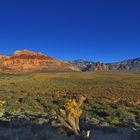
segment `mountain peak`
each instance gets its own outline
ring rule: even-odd
[[[35,52],[27,50],[18,50],[14,52],[12,56],[0,56],[0,71],[5,72],[25,72],[42,71],[78,71],[80,70],[74,67],[70,64],[67,64],[61,61],[53,59],[54,58],[50,57],[38,52]]]
[[[27,50],[18,50],[14,52],[13,55],[14,56],[24,55],[22,54],[26,55],[33,55],[34,52]]]
[[[53,60],[53,58],[45,55],[39,52],[35,52],[28,50],[18,50],[14,52],[11,58],[12,59],[16,59],[14,58],[21,59],[38,59],[49,60]]]
[[[139,71],[140,69],[140,58],[134,58],[136,59],[132,59],[121,61],[122,62],[113,63],[109,63],[105,64],[107,63],[97,62],[92,62],[84,60],[78,60],[70,61],[68,62],[74,66],[78,67],[81,71],[127,71],[125,70],[130,71]]]
[[[39,52],[34,52],[29,50],[23,49],[25,50],[18,50],[13,53],[13,56],[26,55],[30,55],[31,56],[35,55],[38,56],[36,55],[41,56],[45,56],[43,53]]]

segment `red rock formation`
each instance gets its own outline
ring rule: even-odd
[[[43,55],[45,54],[33,52],[28,50],[24,50],[22,51],[18,51],[14,52],[13,57],[12,55],[10,59],[14,60],[15,59],[33,59],[46,60],[52,60],[54,59],[48,56]]]
[[[22,50],[24,51],[17,51],[11,56],[0,56],[0,71],[17,72],[25,72],[42,71],[78,71],[80,70],[76,68],[71,65],[52,58],[41,53],[38,53],[27,50]]]

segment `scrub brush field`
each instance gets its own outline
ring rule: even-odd
[[[19,127],[18,125],[32,123],[40,124],[49,123],[53,126],[57,126],[57,120],[53,120],[52,112],[61,108],[71,99],[76,99],[82,96],[86,99],[81,107],[82,113],[80,120],[81,125],[83,125],[82,123],[99,127],[132,127],[132,129],[136,131],[140,131],[140,72],[76,72],[57,72],[49,72],[47,73],[41,73],[19,74],[0,74],[0,118],[2,122],[5,121],[13,127]],[[136,140],[140,137],[136,136]],[[22,123],[20,122],[22,117]],[[23,122],[23,118],[25,119]],[[18,120],[20,123],[18,124]]]

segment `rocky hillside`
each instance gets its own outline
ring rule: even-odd
[[[23,51],[18,51],[14,52],[12,56],[0,55],[0,71],[3,72],[25,72],[42,71],[79,71],[79,69],[75,67],[68,63],[65,63],[61,61],[54,59],[51,57],[45,55],[41,53],[38,53],[27,50],[21,50]]]
[[[115,63],[113,63],[109,64],[109,69],[112,70],[140,70],[140,58],[135,58],[137,59],[131,59],[119,62]]]
[[[123,70],[121,71],[130,70],[134,70],[132,71],[140,70],[140,58],[132,59],[119,62],[115,63],[107,63],[109,64],[98,62],[94,62],[83,60],[77,60],[64,62],[64,61],[57,60],[51,57],[45,55],[41,53],[34,52],[27,50],[23,50],[21,51],[17,51],[13,53],[14,54],[10,56],[4,55],[0,55],[0,72],[24,72],[43,71],[85,71],[112,71]]]
[[[76,67],[77,67],[82,71],[108,71],[109,69],[108,65],[100,62],[94,62],[83,60],[78,59],[80,60],[69,61],[69,63]]]
[[[69,61],[67,62],[73,65],[73,66],[78,67],[81,71],[85,71],[83,70],[87,69],[87,67],[89,67],[92,63],[92,62],[84,60],[78,59],[73,61]]]
[[[82,60],[78,60],[70,61],[68,62],[74,66],[79,67],[77,68],[81,69],[81,71],[119,71],[117,70],[121,71],[119,70],[123,71],[127,71],[125,70],[132,71],[130,70],[136,71],[140,70],[140,58],[135,58],[137,59],[132,59],[119,62],[115,63],[109,63],[109,64],[98,62],[93,62]]]

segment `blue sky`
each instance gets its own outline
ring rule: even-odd
[[[48,55],[58,59],[68,60],[79,59],[85,59],[94,61],[111,62],[132,58],[140,57],[140,0],[4,0],[0,2],[0,54],[11,54],[14,50],[28,49],[33,51],[42,52]]]

